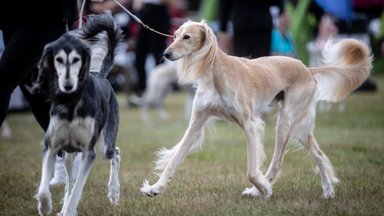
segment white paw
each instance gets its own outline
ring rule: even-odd
[[[50,214],[52,210],[52,206],[51,195],[50,193],[46,193],[42,194],[38,194],[34,197],[38,200],[38,207],[39,215],[48,215]]]
[[[161,192],[160,191],[159,187],[151,186],[146,179],[143,183],[143,185],[140,189],[141,192],[146,195],[152,197],[157,195]]]
[[[265,198],[269,198],[272,194],[272,185],[268,180],[264,179],[262,182],[263,186],[263,194]]]
[[[251,188],[246,188],[242,193],[242,195],[249,196],[251,196],[256,197],[260,195],[260,191],[255,187],[254,186]]]
[[[76,216],[77,214],[76,210],[72,210],[66,209],[65,208],[64,213],[60,213],[60,216],[62,215],[63,216]]]
[[[326,186],[323,188],[324,194],[324,198],[333,198],[335,197],[335,193],[333,188],[331,184],[330,186]]]
[[[118,205],[119,204],[120,194],[120,185],[118,184],[110,184],[112,185],[108,185],[108,196],[111,203],[112,204],[114,205]]]

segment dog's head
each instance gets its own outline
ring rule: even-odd
[[[66,34],[55,41],[46,45],[41,59],[39,65],[39,79],[41,80],[45,78],[49,80],[54,88],[53,91],[60,93],[69,94],[78,90],[80,85],[87,79],[90,63],[90,50],[86,44],[72,35]]]
[[[178,29],[174,34],[174,40],[172,44],[165,50],[164,55],[167,59],[172,60],[172,61],[177,60],[186,56],[190,56],[196,53],[200,53],[203,55],[214,45],[216,44],[216,38],[213,32],[204,20],[199,22],[188,21],[178,28]]]

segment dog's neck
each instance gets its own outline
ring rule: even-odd
[[[75,115],[76,116],[81,115],[82,111],[79,108],[79,104],[82,104],[81,99],[83,95],[83,91],[78,90],[70,94],[58,93],[57,93],[53,96],[51,96],[52,102],[51,107],[50,114],[58,116],[63,119],[68,119],[66,120],[72,121]]]

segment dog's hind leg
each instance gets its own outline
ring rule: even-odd
[[[111,203],[115,205],[118,205],[120,197],[120,186],[119,179],[120,161],[121,157],[120,150],[117,146],[115,152],[115,153],[113,158],[110,161],[110,176],[108,184],[108,196]]]
[[[153,196],[157,195],[166,189],[167,185],[172,179],[175,173],[177,168],[184,159],[192,147],[196,144],[202,141],[203,135],[204,126],[207,120],[208,120],[208,116],[203,112],[198,112],[200,113],[193,112],[191,120],[189,126],[180,142],[170,150],[163,150],[160,154],[161,156],[159,160],[161,164],[166,161],[162,160],[164,159],[167,161],[165,167],[158,180],[154,185],[149,185],[147,181],[144,181],[144,183],[140,190],[142,193],[148,196]],[[167,154],[161,154],[165,152]]]
[[[149,109],[148,105],[143,103],[142,105],[141,103],[140,110],[140,114],[142,122],[146,123],[149,122],[148,109]]]
[[[306,149],[307,149],[319,168],[322,180],[322,186],[325,198],[333,198],[335,195],[333,185],[339,182],[339,180],[336,176],[333,166],[329,159],[325,154],[320,148],[313,134],[311,133],[308,137],[308,139],[305,145]]]
[[[278,119],[276,129],[275,148],[272,160],[266,174],[267,179],[274,185],[282,167],[286,147],[291,137],[298,139],[300,141],[303,137],[306,138],[312,129],[314,124],[315,112],[314,97],[316,86],[314,82],[306,80],[304,83],[300,82],[298,84],[290,86],[288,90],[286,90],[282,107]]]
[[[156,107],[158,114],[162,120],[166,120],[169,119],[170,116],[168,112],[167,113],[162,105],[157,105]]]
[[[76,215],[78,205],[82,194],[83,188],[87,180],[91,167],[96,155],[94,149],[89,149],[91,150],[82,152],[82,158],[79,169],[78,174],[71,193],[67,202],[66,205],[63,205],[63,208],[59,215]]]
[[[119,120],[119,115],[118,104],[116,98],[113,96],[111,96],[109,102],[108,107],[109,105],[109,111],[106,124],[102,132],[102,139],[101,137],[102,145],[103,149],[102,154],[103,159],[112,159],[115,155],[115,147],[118,130]]]
[[[111,97],[109,103],[110,109],[106,125],[103,131],[102,144],[104,147],[103,157],[110,160],[110,178],[108,184],[108,197],[111,203],[115,205],[118,205],[120,197],[120,187],[119,178],[120,162],[121,158],[120,149],[116,146],[116,142],[118,127],[119,120],[118,111],[118,105],[115,97]]]
[[[38,192],[35,196],[35,197],[38,201],[38,210],[40,215],[46,215],[50,214],[52,209],[52,205],[51,194],[49,188],[49,183],[51,175],[53,171],[56,158],[56,156],[55,158],[56,152],[49,147],[47,147],[47,148],[43,150],[42,165],[42,173],[40,185],[38,191]],[[49,146],[47,142],[50,142],[46,140],[45,143],[46,146]]]
[[[253,118],[244,124],[244,130],[246,135],[247,147],[247,152],[248,168],[247,175],[249,179],[253,184],[255,188],[248,188],[241,194],[248,195],[257,196],[259,191],[261,191],[265,197],[270,197],[272,193],[272,186],[269,181],[265,178],[260,169],[264,160],[265,160],[265,155],[263,146],[264,126],[264,121],[259,117]]]

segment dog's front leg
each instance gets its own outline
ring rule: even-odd
[[[65,165],[66,176],[65,193],[63,202],[63,206],[66,206],[70,196],[73,186],[73,165],[75,158],[77,154],[75,153],[65,153],[64,165]]]
[[[157,195],[166,189],[167,185],[172,179],[178,166],[183,160],[186,156],[193,145],[200,141],[203,135],[204,125],[207,120],[208,116],[203,113],[194,113],[191,119],[189,126],[180,142],[169,152],[171,154],[170,159],[165,168],[161,174],[159,180],[153,185],[149,185],[146,180],[140,190],[144,194],[148,196],[153,196]]]
[[[40,185],[38,191],[38,192],[35,196],[35,197],[38,201],[38,210],[40,215],[48,215],[51,213],[52,207],[51,194],[49,188],[49,183],[51,175],[53,171],[56,158],[55,155],[55,151],[52,150],[49,145],[49,140],[50,139],[46,138],[45,143],[45,149],[43,150],[42,163],[42,173]]]
[[[265,155],[262,141],[264,134],[264,122],[259,117],[255,119],[254,118],[244,123],[244,130],[246,135],[247,147],[247,154],[248,168],[247,175],[250,181],[253,183],[254,187],[250,188],[245,188],[247,190],[243,191],[243,195],[248,195],[257,196],[260,194],[257,192],[261,191],[265,197],[270,197],[272,193],[272,186],[270,182],[265,178],[260,169],[265,158]]]

